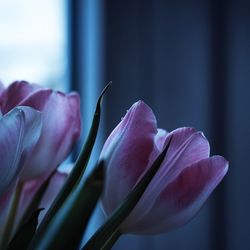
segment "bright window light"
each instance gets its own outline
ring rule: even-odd
[[[62,90],[66,89],[67,75],[67,60],[66,47],[67,49],[66,29],[65,0],[45,0],[41,1],[33,0],[9,0],[7,1],[0,1],[0,32],[1,36],[0,41],[0,80],[6,85],[16,80],[25,80],[47,86],[57,89]]]

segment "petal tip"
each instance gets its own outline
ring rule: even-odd
[[[228,171],[229,167],[229,161],[222,156],[214,156],[218,159],[219,159],[221,166],[223,170],[223,174],[225,175]]]
[[[140,112],[146,112],[153,113],[152,109],[143,101],[142,100],[138,100],[138,101],[134,103],[130,109],[133,110],[137,111],[138,110]]]
[[[222,180],[222,179],[227,173],[229,169],[229,164],[228,160],[224,158],[225,157],[219,155],[215,155],[210,158],[212,161],[212,165],[215,169],[216,167],[217,176],[221,177],[218,179]]]

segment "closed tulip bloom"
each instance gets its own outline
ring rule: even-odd
[[[119,206],[138,181],[139,181],[165,147],[171,138],[171,142],[164,160],[159,169],[135,207],[122,224],[119,230],[123,233],[148,234],[157,234],[166,232],[186,223],[197,213],[208,197],[215,188],[220,182],[228,170],[228,163],[222,156],[209,156],[210,152],[209,143],[202,133],[187,127],[179,128],[169,133],[161,129],[157,129],[156,119],[151,109],[144,102],[140,101],[132,106],[121,121],[109,136],[102,150],[101,157],[106,163],[106,180],[104,193],[102,199],[102,203],[104,211],[108,216]]]
[[[80,112],[80,99],[78,94],[74,92],[67,94],[38,86],[39,85],[31,84],[23,81],[15,82],[5,89],[2,92],[0,99],[1,111],[3,115],[16,106],[28,106],[41,111],[43,125],[41,135],[29,159],[26,163],[21,175],[21,180],[24,181],[46,175],[53,171],[68,155],[74,143],[79,138],[81,125]]]

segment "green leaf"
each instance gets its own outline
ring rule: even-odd
[[[61,207],[57,212],[50,222],[43,236],[43,238],[31,245],[29,249],[35,250],[39,250],[72,249],[70,250],[79,249],[82,237],[90,217],[101,194],[103,188],[104,178],[104,174],[103,161],[98,166],[87,179],[84,184],[82,180],[79,185],[74,189]]]
[[[111,84],[111,81],[104,89],[101,94],[97,102],[96,108],[93,119],[91,128],[89,134],[85,143],[77,160],[76,161],[75,165],[66,181],[61,190],[54,201],[49,209],[40,225],[34,238],[34,242],[40,239],[45,231],[48,224],[53,217],[61,206],[70,193],[74,187],[79,181],[83,175],[85,171],[87,165],[94,145],[96,138],[99,126],[101,113],[101,103],[104,95]]]
[[[166,155],[172,139],[172,136],[168,143],[162,152],[157,158],[149,169],[142,178],[135,186],[124,201],[113,213],[107,221],[92,237],[81,250],[93,250],[108,249],[105,245],[110,245],[111,240],[113,245],[116,242],[112,240],[113,235],[119,235],[119,227],[124,220],[134,208],[145,191],[147,187],[157,172],[161,165]]]
[[[23,224],[22,225],[16,233],[13,238],[9,244],[7,248],[7,250],[26,250],[32,238],[35,233],[38,222],[38,217],[43,208],[42,208],[32,213],[32,214],[27,222]]]

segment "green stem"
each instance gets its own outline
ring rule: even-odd
[[[116,230],[105,243],[101,248],[101,250],[110,250],[116,242],[120,237],[122,235],[119,230]]]
[[[84,247],[80,249],[83,250],[110,250],[122,234],[121,233],[118,229],[111,234],[111,235],[102,246],[91,246],[87,245],[83,246]]]
[[[8,244],[8,243],[11,239],[13,232],[14,223],[16,218],[16,214],[18,209],[19,202],[21,195],[23,187],[23,183],[21,182],[20,181],[17,185],[14,195],[12,198],[11,204],[4,230],[1,245],[1,249],[5,249],[5,248]]]

